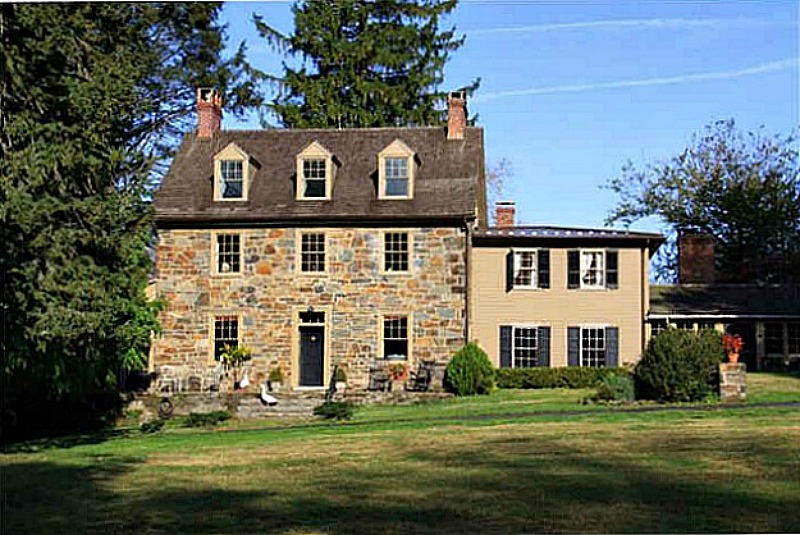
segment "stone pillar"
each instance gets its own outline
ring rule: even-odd
[[[746,398],[746,367],[744,363],[726,363],[719,364],[719,380],[720,378],[719,391],[721,402],[743,402]]]

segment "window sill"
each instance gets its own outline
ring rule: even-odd
[[[230,278],[235,278],[240,277],[244,274],[240,271],[241,272],[214,272],[212,273],[212,277],[225,279]]]

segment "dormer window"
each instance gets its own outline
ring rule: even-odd
[[[332,154],[317,142],[313,142],[304,149],[297,157],[297,186],[296,199],[301,200],[327,200],[332,199],[334,167]]]
[[[379,155],[378,160],[379,166],[379,199],[413,199],[414,183],[414,153],[407,145],[398,139],[385,148]]]
[[[241,148],[234,144],[230,144],[214,157],[214,201],[247,201],[249,183],[252,167],[249,157]]]

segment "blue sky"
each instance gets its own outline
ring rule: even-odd
[[[617,200],[611,192],[600,188],[629,159],[639,166],[676,155],[691,142],[692,135],[714,120],[734,118],[741,129],[786,134],[800,125],[800,4],[797,0],[665,1],[564,0],[492,1],[462,1],[447,22],[468,38],[447,65],[444,89],[457,88],[480,76],[482,86],[467,106],[485,129],[487,161],[490,167],[502,158],[509,160],[514,172],[506,181],[504,198],[517,201],[518,223],[600,227]],[[260,69],[279,75],[282,57],[258,38],[251,22],[251,13],[260,13],[269,24],[284,32],[292,31],[291,2],[242,2],[224,4],[223,21],[227,21],[231,47],[244,39],[248,44],[250,61]],[[224,128],[258,128],[258,119],[238,120],[230,116],[225,119]],[[647,220],[632,226],[641,230],[662,230],[657,220]]]

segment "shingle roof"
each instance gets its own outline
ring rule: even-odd
[[[477,230],[474,236],[474,243],[478,246],[526,245],[543,244],[556,245],[568,243],[568,246],[598,246],[602,245],[615,246],[648,246],[652,255],[664,240],[663,234],[604,228],[588,228],[566,227],[543,225],[527,225],[510,227],[490,227]]]
[[[159,225],[206,222],[276,222],[338,220],[371,220],[462,219],[476,216],[477,205],[483,200],[484,177],[483,134],[482,128],[467,128],[464,140],[447,140],[444,128],[425,127],[421,128],[389,128],[326,130],[317,129],[299,130],[223,131],[212,139],[199,139],[193,134],[186,136],[154,199],[156,220]],[[296,157],[312,141],[317,141],[333,154],[337,165],[332,201],[295,201]],[[397,138],[414,150],[417,164],[413,200],[379,200],[377,194],[377,154]],[[256,168],[246,202],[213,202],[213,156],[233,142],[249,155]]]
[[[651,285],[650,300],[650,315],[662,316],[667,315],[716,316],[722,315],[752,317],[777,316],[789,316],[800,317],[800,286],[760,284],[727,285],[723,284],[686,284],[682,285]]]

